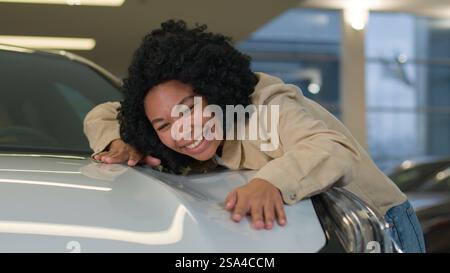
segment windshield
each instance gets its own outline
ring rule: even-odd
[[[441,171],[436,174],[434,179],[433,179],[422,187],[420,190],[426,192],[450,192],[450,168]]]
[[[405,170],[400,170],[388,176],[397,184],[397,186],[403,191],[412,191],[418,188],[426,182],[436,174],[440,170],[450,165],[450,162],[446,161],[436,161],[438,162],[433,162],[421,164]]]
[[[28,54],[4,51],[0,51],[0,151],[17,152],[55,152],[90,153],[90,149],[86,138],[83,133],[83,120],[86,114],[96,105],[104,102],[121,100],[119,89],[106,79],[92,69],[85,65],[56,56],[44,54]]]

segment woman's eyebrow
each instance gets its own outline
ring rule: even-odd
[[[183,102],[185,102],[189,99],[193,99],[191,98],[195,97],[195,95],[192,95],[188,96],[182,99],[178,104],[178,105],[183,104],[185,103]]]

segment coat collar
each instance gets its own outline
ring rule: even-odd
[[[233,170],[239,169],[241,164],[242,158],[242,140],[225,140],[223,145],[221,159],[225,165],[229,168]],[[258,82],[255,87],[254,91],[250,96],[252,103],[253,104],[257,105],[262,103],[264,95],[264,89],[269,86],[276,84],[284,83],[283,81],[276,77],[271,76],[267,74],[258,72],[254,74],[258,77]]]

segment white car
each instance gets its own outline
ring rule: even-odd
[[[231,171],[222,169],[206,174],[179,176],[160,172],[149,167],[130,167],[123,165],[109,165],[93,162],[89,156],[91,152],[82,130],[82,122],[87,112],[99,103],[121,100],[120,81],[105,70],[82,58],[66,52],[37,51],[0,44],[0,205],[0,252],[249,252],[390,252],[394,250],[384,221],[376,216],[367,206],[349,192],[336,188],[292,206],[285,206],[288,223],[285,227],[276,226],[271,230],[253,230],[247,218],[239,223],[231,222],[229,213],[223,209],[223,200],[230,190],[247,182],[253,171]]]

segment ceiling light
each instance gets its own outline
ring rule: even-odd
[[[321,86],[319,84],[315,83],[310,83],[307,88],[310,93],[314,94],[318,94],[320,92]]]
[[[96,43],[95,39],[83,38],[76,38],[54,37],[48,37],[26,36],[4,36],[0,35],[0,44],[4,44],[20,46],[28,48],[39,49],[55,49],[78,50],[91,50],[95,47]]]
[[[78,5],[99,6],[122,6],[125,0],[0,0],[0,2],[13,3],[35,4],[49,4],[70,5]]]
[[[353,1],[349,1],[348,5],[347,5],[345,14],[346,14],[345,19],[351,26],[353,29],[358,30],[363,30],[365,27],[367,23],[368,19],[368,9],[366,5],[363,0],[351,0]]]

